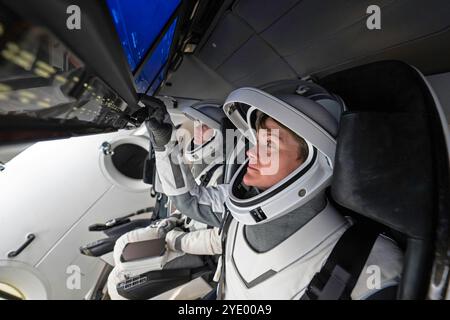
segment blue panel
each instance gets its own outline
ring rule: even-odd
[[[164,79],[166,68],[163,68],[158,76],[157,76],[148,90],[147,95],[153,96],[158,89],[162,83]]]
[[[145,54],[156,39],[173,13],[180,3],[181,0],[106,0],[110,11],[131,70],[134,71],[144,57]]]
[[[176,27],[177,20],[176,18],[161,40],[158,45],[152,53],[151,57],[148,59],[139,75],[136,77],[135,81],[138,93],[145,93],[154,80],[161,72],[163,68],[167,62],[169,57],[171,47],[173,40]]]

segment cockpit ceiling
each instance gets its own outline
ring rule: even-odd
[[[404,61],[417,67],[426,74],[432,74],[450,71],[450,1],[446,0],[425,1],[421,0],[347,0],[343,1],[327,0],[238,0],[224,13],[207,39],[195,54],[194,59],[217,74],[225,84],[232,87],[249,86],[256,86],[275,80],[313,75],[321,76],[349,67],[378,60],[395,59]],[[381,9],[381,30],[368,30],[366,23],[368,16],[366,12],[369,5],[378,5]],[[182,88],[177,87],[178,83],[187,83],[180,78],[189,75],[181,73],[173,76],[171,88],[166,88],[163,93],[183,96]],[[199,98],[203,96],[199,91],[195,96]],[[182,94],[176,94],[179,88]]]

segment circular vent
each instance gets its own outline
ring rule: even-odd
[[[144,168],[148,154],[149,141],[147,137],[129,135],[131,136],[120,136],[110,141],[106,141],[101,144],[99,151],[99,162],[100,168],[105,177],[114,185],[132,191],[142,191],[147,190],[151,187],[143,181],[143,174]],[[106,143],[109,147],[105,151],[104,144]]]
[[[135,144],[128,143],[119,145],[113,149],[114,152],[111,158],[114,166],[119,172],[129,178],[138,180],[142,180],[143,176],[143,172],[145,160],[148,155],[148,151],[142,147]]]

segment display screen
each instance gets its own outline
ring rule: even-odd
[[[112,17],[129,65],[132,72],[134,72],[141,62],[145,55],[164,27],[182,0],[106,0]]]
[[[175,18],[174,20],[169,28],[161,39],[157,46],[149,58],[146,62],[142,70],[139,74],[135,79],[136,86],[138,93],[145,93],[149,88],[152,84],[156,84],[157,77],[160,78],[160,76],[164,74],[163,70],[169,58],[170,51],[172,44],[175,32],[177,21]],[[156,90],[162,81],[161,79],[157,85],[157,87],[152,89],[149,93],[151,96]]]
[[[40,140],[59,137],[106,132],[123,128],[127,125],[125,110],[127,106],[126,102],[111,88],[103,81],[89,70],[83,62],[53,34],[44,28],[27,23],[0,10],[0,82],[0,144],[22,141]]]

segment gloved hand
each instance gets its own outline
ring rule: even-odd
[[[162,101],[156,98],[145,95],[141,97],[141,101],[146,107],[148,111],[148,117],[145,124],[149,133],[152,144],[155,150],[158,151],[164,150],[164,146],[169,142],[171,138],[174,125],[171,121],[165,105]]]
[[[149,227],[154,228],[157,230],[158,238],[164,238],[168,232],[177,227],[181,226],[184,222],[183,218],[178,214],[174,214],[169,217],[164,219],[158,220],[150,225]]]

